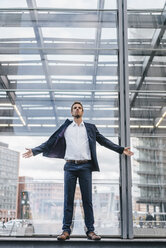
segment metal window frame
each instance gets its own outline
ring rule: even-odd
[[[125,147],[130,145],[130,118],[129,97],[129,93],[128,70],[128,43],[127,30],[128,26],[127,11],[127,0],[118,0],[118,30],[119,52],[119,108],[120,114],[119,112],[120,120],[120,145]],[[130,158],[122,155],[120,158],[120,192],[121,214],[121,234],[122,238],[129,238],[129,239],[133,238],[133,233],[132,210],[132,204],[131,189],[132,185],[131,170],[131,165]]]

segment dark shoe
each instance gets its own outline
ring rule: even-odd
[[[61,235],[57,236],[57,240],[62,241],[66,241],[64,240],[70,239],[70,236],[68,232],[67,231],[63,231]]]
[[[100,240],[101,238],[101,236],[95,234],[95,232],[89,232],[87,235],[88,239],[93,240]]]

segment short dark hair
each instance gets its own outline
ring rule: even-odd
[[[76,103],[77,104],[81,105],[83,111],[84,111],[82,103],[78,101],[76,101],[72,104],[71,108],[71,112],[73,111],[73,107]]]

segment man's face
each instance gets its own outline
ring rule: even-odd
[[[81,118],[83,115],[83,110],[81,105],[79,104],[75,104],[73,107],[72,111],[71,112],[72,116],[77,118]]]

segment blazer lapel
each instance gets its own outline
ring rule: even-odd
[[[71,121],[68,119],[67,119],[64,124],[64,126],[61,131],[62,132],[59,132],[58,136],[61,137],[65,136],[64,135],[64,133],[66,129],[72,122],[73,121]]]
[[[88,123],[84,122],[85,127],[87,132],[88,138],[90,136],[91,132],[90,125],[89,127]]]
[[[89,142],[89,146],[90,145],[92,144],[94,136],[93,138],[93,135],[92,128],[89,124],[84,122],[86,129]]]

